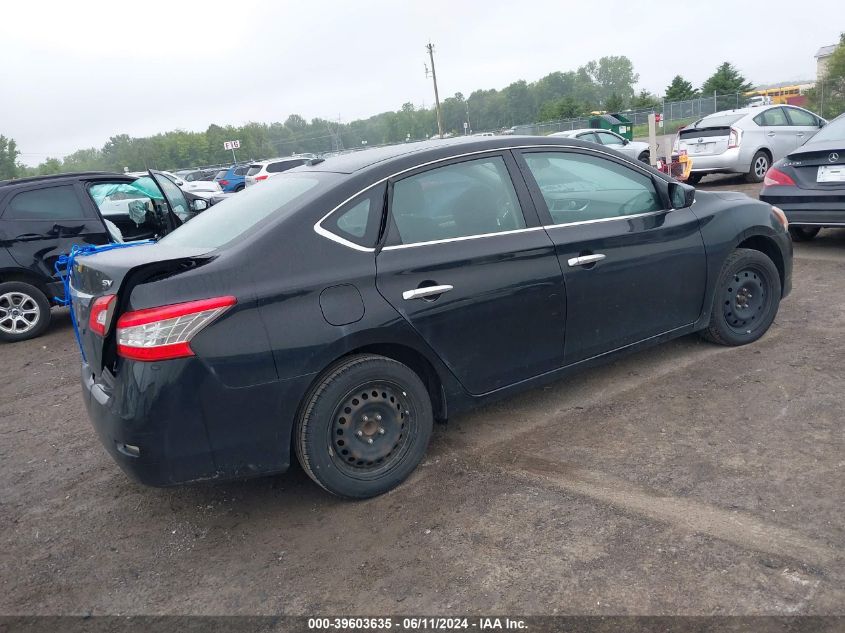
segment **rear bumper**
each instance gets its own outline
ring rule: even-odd
[[[790,223],[799,226],[845,226],[845,189],[825,191],[821,190],[809,190],[788,186],[764,187],[759,196],[762,201],[780,207],[785,213]]]
[[[248,387],[230,388],[221,383],[199,358],[190,358],[159,363],[123,362],[118,380],[107,373],[96,377],[86,363],[82,367],[82,390],[87,411],[98,436],[109,454],[128,475],[142,483],[154,486],[165,486],[199,480],[240,478],[285,471],[289,465],[292,428],[299,402],[313,377],[307,376]]]
[[[698,156],[691,152],[687,153],[692,161],[692,173],[745,173],[749,171],[750,167],[750,161],[744,162],[739,148],[733,148],[727,150],[721,154]]]

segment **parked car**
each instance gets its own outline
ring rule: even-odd
[[[646,163],[650,163],[650,149],[648,143],[639,141],[630,141],[612,131],[607,130],[582,128],[568,131],[557,132],[547,135],[551,137],[574,138],[603,145],[615,150],[631,158]]]
[[[51,317],[51,307],[64,297],[64,289],[54,267],[60,255],[68,253],[73,245],[94,245],[146,239],[166,234],[207,207],[207,203],[189,194],[184,194],[157,171],[138,177],[106,172],[88,172],[0,181],[0,341],[15,342],[39,336],[48,327]]]
[[[161,171],[161,173],[175,184],[181,189],[186,192],[197,194],[211,193],[212,194],[221,192],[223,190],[218,183],[212,180],[204,180],[196,178],[193,180],[187,180],[167,171]]]
[[[812,240],[823,227],[845,227],[845,115],[840,115],[826,126],[802,146],[797,148],[771,167],[765,177],[759,199],[781,206],[789,219],[790,225],[789,230],[795,240]]]
[[[259,161],[250,165],[245,177],[245,186],[248,187],[278,175],[288,170],[305,164],[313,159],[306,157],[300,156]]]
[[[740,194],[700,192],[641,163],[575,139],[532,137],[465,137],[366,150],[312,163],[230,197],[156,243],[79,258],[70,283],[84,351],[82,381],[88,413],[108,453],[131,475],[152,486],[284,472],[294,452],[310,477],[331,493],[358,499],[383,493],[403,481],[423,458],[434,421],[552,380],[621,354],[696,331],[720,345],[753,343],[767,331],[791,285],[791,243],[783,214],[774,207]]]
[[[214,178],[224,193],[238,192],[245,188],[245,178],[250,166],[248,165],[232,165],[230,167],[218,170]]]
[[[733,173],[744,174],[747,182],[761,182],[772,163],[779,160],[812,137],[827,122],[816,114],[798,107],[786,105],[772,105],[729,110],[709,115],[678,132],[674,145],[674,151],[686,150],[692,161],[692,172],[686,182],[697,184],[704,175],[716,173]]]

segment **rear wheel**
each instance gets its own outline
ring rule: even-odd
[[[373,355],[355,355],[342,360],[327,370],[307,396],[295,430],[294,442],[297,456],[304,470],[317,483],[331,493],[348,498],[368,498],[387,492],[401,483],[417,466],[425,453],[433,428],[433,415],[429,395],[419,376],[407,366],[389,358]]]
[[[771,259],[759,251],[747,249],[736,249],[725,261],[718,281],[708,328],[702,332],[702,336],[712,342],[724,345],[743,345],[755,341],[764,335],[774,320],[778,310],[781,294],[781,283],[777,269]]]
[[[50,305],[44,293],[33,285],[23,282],[0,283],[0,341],[15,342],[34,338],[42,334],[49,325],[51,318]]]
[[[764,177],[770,166],[770,159],[767,153],[761,150],[756,153],[752,159],[750,170],[746,175],[746,181],[752,183],[757,183],[763,181]]]
[[[235,187],[234,192],[238,192],[242,191],[245,187],[245,185],[244,184],[240,184]]]
[[[696,185],[702,180],[703,175],[699,173],[691,173],[686,180],[687,184]]]
[[[808,241],[814,239],[820,231],[820,227],[808,227],[790,226],[788,230],[794,241]]]

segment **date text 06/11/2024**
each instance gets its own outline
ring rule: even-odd
[[[313,630],[389,630],[394,629],[403,630],[449,630],[461,629],[492,630],[523,630],[527,628],[525,620],[502,617],[481,617],[475,618],[457,617],[453,618],[445,617],[404,617],[400,618],[384,617],[336,617],[332,618],[308,618],[308,629]]]

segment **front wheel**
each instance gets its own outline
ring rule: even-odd
[[[698,184],[702,180],[703,175],[699,173],[691,173],[688,177],[685,182],[693,186]]]
[[[341,360],[326,371],[306,397],[295,430],[294,441],[296,453],[302,467],[313,480],[329,492],[344,497],[362,499],[385,493],[403,482],[420,462],[427,448],[433,428],[433,413],[428,391],[418,375],[407,366],[387,357],[366,354],[351,356]]]
[[[763,151],[758,151],[752,159],[750,170],[746,175],[746,181],[750,183],[758,183],[763,181],[766,173],[770,166],[770,160],[768,154]]]
[[[777,313],[781,296],[781,283],[778,271],[771,259],[759,251],[747,249],[737,249],[726,259],[719,277],[708,327],[701,333],[704,338],[718,344],[736,346],[751,343],[764,335],[771,325]]]
[[[36,287],[30,284],[21,282],[0,283],[0,341],[13,342],[22,341],[40,336],[47,328],[51,319],[50,305],[44,293]]]
[[[794,241],[808,241],[814,239],[820,231],[820,227],[808,227],[790,226],[788,230]]]
[[[643,151],[638,157],[638,161],[648,164],[650,164],[650,152],[648,151]]]

